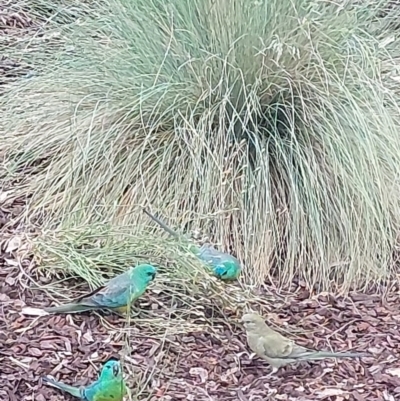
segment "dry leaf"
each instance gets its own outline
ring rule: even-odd
[[[5,302],[10,301],[10,297],[8,295],[1,293],[0,294],[0,302]]]
[[[400,377],[400,368],[393,368],[391,369],[387,369],[387,373],[392,374],[390,375],[395,376]]]
[[[26,307],[21,310],[21,312],[22,314],[32,316],[43,316],[48,315],[50,314],[42,309],[29,307]]]
[[[9,198],[8,197],[10,193],[11,195],[12,191],[1,191],[0,194],[0,204],[3,204],[4,207],[7,203],[10,203],[5,201]],[[11,196],[10,199],[11,201]]]
[[[96,360],[100,357],[99,356],[98,352],[94,352],[90,357],[92,360]]]
[[[41,357],[43,355],[42,351],[37,348],[30,348],[29,350],[30,354],[36,357]]]
[[[83,335],[83,339],[84,338],[89,342],[93,342],[94,340],[90,331],[88,331]]]
[[[18,249],[21,245],[22,241],[21,237],[17,236],[15,236],[9,240],[5,251],[6,253],[10,253],[13,251]]]
[[[13,277],[9,276],[5,279],[5,282],[11,286],[14,286],[16,281],[17,280]]]
[[[230,369],[229,369],[224,373],[220,376],[221,381],[228,382],[233,375],[239,370],[237,367],[235,367]]]
[[[47,340],[39,342],[42,349],[51,350],[57,350],[57,344],[52,341],[45,341]]]
[[[345,394],[347,394],[347,392],[342,390],[338,388],[327,388],[321,391],[317,391],[316,394],[320,400],[321,399],[327,398],[333,396],[339,396]]]
[[[208,373],[206,369],[199,367],[195,367],[197,368],[191,368],[189,372],[191,376],[200,376],[201,382],[201,383],[205,383],[207,381],[208,377]]]
[[[18,267],[19,265],[18,261],[17,261],[14,259],[4,259],[7,264],[7,265],[11,266]]]
[[[22,359],[24,360],[17,360],[17,359],[13,357],[9,357],[10,361],[14,363],[22,368],[26,370],[29,370],[29,364],[31,360],[32,362],[32,358],[26,358]],[[25,362],[27,359],[28,361],[29,362]]]
[[[385,401],[395,401],[395,398],[390,394],[389,393],[387,390],[383,390],[383,397]]]

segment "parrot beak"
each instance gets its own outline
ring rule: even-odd
[[[221,278],[227,275],[228,271],[227,271],[225,266],[218,265],[214,270],[214,273],[216,276]]]

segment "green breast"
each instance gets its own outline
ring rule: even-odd
[[[127,393],[125,384],[120,381],[115,382],[102,383],[102,386],[96,392],[93,397],[93,401],[122,401],[124,396]]]

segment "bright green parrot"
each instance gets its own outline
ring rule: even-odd
[[[115,310],[123,313],[127,311],[129,305],[131,304],[144,293],[148,286],[155,278],[157,271],[154,266],[147,264],[142,264],[130,269],[124,273],[117,276],[110,280],[103,286],[95,290],[91,293],[75,300],[74,302],[54,307],[43,308],[47,313],[73,313],[91,310],[99,310],[104,309]]]
[[[70,394],[85,401],[122,401],[124,396],[127,394],[127,389],[123,378],[121,366],[119,361],[112,359],[105,363],[101,372],[98,380],[86,387],[76,387],[64,384],[47,377],[43,377],[42,381],[47,384]]]
[[[190,251],[193,253],[208,266],[210,267],[215,276],[225,281],[237,279],[241,271],[241,265],[237,258],[227,253],[219,251],[211,245],[204,245],[200,247],[190,243]],[[145,209],[143,209],[144,213],[146,214],[167,232],[176,238],[182,238],[179,234],[170,228],[164,223]]]

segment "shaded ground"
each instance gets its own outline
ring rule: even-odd
[[[24,305],[39,307],[50,304],[51,300],[36,285],[49,283],[49,278],[39,274],[30,257],[20,257],[25,245],[17,239],[26,228],[16,223],[4,228],[24,208],[22,203],[15,202],[9,206],[0,208],[0,223],[2,227],[2,250],[0,261],[0,399],[13,401],[28,400],[36,401],[73,399],[41,384],[40,376],[49,374],[68,383],[85,384],[94,379],[102,362],[113,356],[122,355],[128,340],[130,348],[129,354],[123,356],[125,372],[133,395],[141,391],[134,400],[238,400],[242,401],[281,400],[385,400],[394,401],[400,399],[400,317],[398,289],[394,288],[384,297],[370,295],[354,294],[348,299],[325,294],[312,299],[304,288],[299,288],[284,302],[277,302],[275,312],[268,317],[284,328],[286,323],[303,334],[295,339],[303,345],[327,349],[368,351],[372,356],[361,361],[345,359],[337,362],[330,360],[281,369],[273,378],[265,378],[271,369],[258,358],[250,359],[243,332],[239,326],[235,326],[233,316],[231,329],[224,328],[161,338],[152,338],[139,331],[133,321],[128,332],[124,319],[110,314],[104,317],[89,315],[32,317],[22,315],[21,310]],[[150,290],[141,302],[141,310],[151,309],[151,299],[158,296]],[[66,283],[66,291],[71,292],[71,283]]]
[[[20,38],[29,35],[36,35],[40,34],[40,28],[44,21],[39,21],[37,17],[25,6],[25,2],[16,3],[14,0],[0,0],[0,45],[2,49],[0,53],[0,85],[14,81],[17,77],[23,77],[30,73],[30,67],[19,60],[10,58],[7,49],[8,46],[17,45]]]

